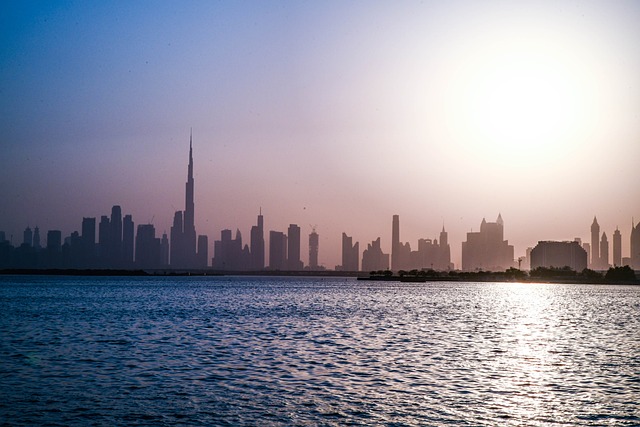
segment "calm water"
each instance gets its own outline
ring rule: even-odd
[[[0,423],[7,425],[467,425],[640,425],[640,287],[537,284],[457,283],[404,284],[357,282],[351,279],[245,278],[88,278],[0,277]]]

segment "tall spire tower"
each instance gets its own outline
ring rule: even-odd
[[[188,173],[186,185],[186,197],[184,221],[184,228],[185,234],[193,232],[194,240],[194,248],[195,246],[195,237],[194,214],[194,189],[193,166],[192,134],[191,131],[190,136],[189,163],[188,164]]]
[[[592,257],[591,262],[591,269],[598,269],[601,267],[600,264],[600,229],[599,225],[595,216],[593,222],[591,226],[591,253]]]
[[[196,234],[194,222],[194,189],[193,166],[192,131],[191,129],[190,134],[189,156],[187,181],[186,183],[185,208],[184,212],[180,211],[176,212],[174,218],[174,224],[171,229],[171,258],[170,262],[173,267],[180,268],[192,268],[197,265],[196,248]]]
[[[186,185],[186,195],[184,219],[185,251],[185,255],[187,259],[187,263],[190,264],[195,260],[196,240],[196,234],[194,220],[194,189],[193,166],[192,132],[190,129],[190,145],[189,152],[188,175]]]

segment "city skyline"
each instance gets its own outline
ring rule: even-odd
[[[139,224],[154,223],[157,237],[170,233],[176,211],[184,211],[185,133],[194,127],[196,233],[208,236],[209,264],[221,230],[241,230],[247,244],[255,218],[262,208],[266,245],[270,229],[285,233],[291,223],[300,226],[300,254],[308,254],[308,235],[315,225],[319,236],[319,264],[329,268],[340,265],[343,231],[362,249],[379,237],[382,252],[391,254],[392,237],[389,221],[396,214],[402,219],[401,241],[416,247],[420,238],[435,238],[445,225],[454,264],[461,266],[461,244],[480,224],[501,214],[508,224],[505,234],[518,259],[541,240],[590,240],[589,225],[595,215],[611,247],[617,227],[621,234],[621,257],[629,256],[630,221],[640,219],[640,170],[635,164],[640,155],[640,27],[640,5],[634,1],[561,3],[554,2],[494,2],[310,3],[229,2],[155,3],[152,8],[142,4],[37,2],[5,2],[0,7],[0,131],[0,227],[16,244],[26,227],[39,227],[43,242],[48,230],[61,230],[62,238],[80,230],[82,217],[100,217],[118,205]]]
[[[332,269],[318,263],[319,238],[314,225],[309,236],[308,259],[306,264],[301,257],[301,228],[296,224],[290,223],[286,232],[270,229],[268,242],[264,237],[264,220],[261,207],[257,216],[257,225],[251,226],[250,243],[243,244],[240,228],[236,229],[235,239],[231,229],[221,229],[220,240],[213,240],[213,258],[209,258],[208,236],[196,234],[195,219],[193,133],[190,129],[187,174],[185,186],[185,209],[175,211],[169,239],[166,232],[157,237],[154,224],[138,224],[134,235],[134,218],[129,214],[123,216],[121,206],[113,205],[110,217],[102,214],[97,230],[95,217],[83,217],[81,233],[74,231],[64,238],[61,230],[48,230],[45,245],[41,244],[39,227],[24,229],[22,244],[18,243],[11,252],[6,245],[13,246],[13,237],[0,230],[0,266],[16,268],[62,268],[171,269],[175,270],[211,268],[222,271],[255,271],[268,270],[295,271]],[[612,266],[629,265],[634,268],[640,268],[640,222],[636,225],[632,222],[629,240],[630,252],[628,257],[622,257],[622,235],[617,226],[613,236],[613,261],[609,258],[610,248],[606,232],[602,231],[595,215],[590,228],[591,241],[582,243],[582,238],[577,237],[572,241],[539,241],[535,247],[528,247],[524,257],[515,257],[514,246],[505,238],[503,217],[499,213],[495,222],[488,222],[483,218],[479,231],[466,233],[466,240],[461,243],[461,263],[458,267],[452,262],[448,233],[443,225],[438,239],[419,238],[417,247],[401,240],[400,215],[392,216],[390,253],[384,253],[379,236],[361,252],[359,243],[342,231],[341,263],[334,266],[336,271],[386,270],[399,271],[434,269],[441,271],[457,269],[464,271],[503,271],[525,263],[525,268],[563,263],[567,266],[605,270]]]

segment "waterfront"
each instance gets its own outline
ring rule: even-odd
[[[8,425],[536,425],[640,425],[640,286],[491,283],[365,283],[343,278],[184,277],[134,278],[0,276],[0,419]]]

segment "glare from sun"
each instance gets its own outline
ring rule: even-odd
[[[565,56],[551,48],[533,48],[529,46],[518,46],[514,44],[480,51],[463,61],[455,82],[455,91],[453,112],[457,131],[468,147],[493,160],[501,160],[523,154],[531,162],[547,157],[567,154],[580,143],[581,126],[587,119],[587,103],[583,91],[585,70]]]

